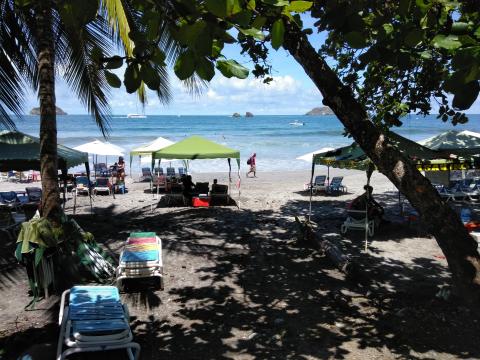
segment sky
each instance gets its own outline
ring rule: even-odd
[[[120,115],[143,112],[147,115],[230,115],[236,112],[243,114],[248,111],[256,115],[292,115],[303,114],[315,107],[322,106],[322,96],[297,62],[282,48],[277,51],[270,49],[270,62],[272,66],[272,76],[274,80],[268,85],[262,83],[261,79],[256,79],[251,75],[244,80],[234,78],[226,79],[219,72],[199,96],[191,95],[170,70],[170,79],[172,98],[171,102],[165,105],[160,102],[154,93],[150,93],[144,111],[135,94],[127,94],[123,84],[120,89],[112,89],[109,102],[113,115]],[[57,105],[69,114],[87,114],[85,108],[62,80],[57,77],[56,86],[56,97]],[[240,55],[239,45],[226,45],[223,53],[228,58],[233,58],[245,66],[251,68],[252,64],[248,58]],[[29,112],[31,108],[39,106],[36,94],[32,93],[27,95],[25,113]],[[319,48],[325,39],[324,34],[310,34],[310,40],[315,48]],[[480,113],[480,98],[472,106],[468,113]],[[310,18],[304,18],[304,27],[311,27],[313,22]],[[122,73],[118,72],[120,79]]]

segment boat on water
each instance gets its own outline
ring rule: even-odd
[[[293,121],[295,122],[290,122],[289,125],[296,126],[303,126],[306,124],[303,122],[301,122],[297,120]]]
[[[145,118],[148,116],[141,114],[127,114],[127,118]]]

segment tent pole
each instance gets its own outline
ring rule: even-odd
[[[157,189],[156,196],[155,200],[158,200],[159,198],[159,189],[158,176],[157,178]],[[167,189],[167,179],[165,176],[165,192]],[[158,167],[160,167],[161,162],[161,158],[160,160],[159,158]],[[159,175],[159,170],[158,173]]]
[[[75,215],[76,211],[76,206],[77,194],[76,185],[74,191],[73,189],[74,193],[74,200],[73,211],[73,215]]]
[[[309,205],[308,222],[310,222],[311,221],[312,207],[313,187],[313,180],[315,168],[315,162],[313,158],[312,159],[312,165],[310,183],[310,190]]]
[[[61,171],[62,175],[64,188],[63,189],[63,207],[62,205],[63,211],[65,211],[66,199],[67,181],[67,169],[66,169],[62,167]]]

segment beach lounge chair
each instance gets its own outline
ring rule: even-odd
[[[2,204],[8,206],[8,207],[18,209],[21,204],[21,203],[15,191],[9,191],[7,192],[0,192],[0,204]]]
[[[160,288],[163,289],[163,274],[162,251],[162,246],[161,239],[153,232],[135,232],[131,233],[120,256],[119,265],[116,271],[116,279],[118,288],[122,288],[124,279],[158,279]]]
[[[178,173],[180,177],[184,175],[187,175],[187,169],[184,167],[179,167],[178,169]]]
[[[155,174],[153,178],[154,179],[153,184],[159,189],[163,189],[165,192],[167,188],[167,180],[166,176],[162,174],[157,176]]]
[[[104,163],[96,163],[98,164],[94,164],[94,168],[95,176],[106,177],[108,177],[110,174],[109,169],[108,169],[106,164]]]
[[[304,185],[304,190],[308,190],[312,189],[313,193],[317,193],[319,191],[325,191],[326,187],[325,182],[327,177],[324,175],[319,175],[321,176],[316,176],[314,181],[313,184],[308,183]]]
[[[153,177],[152,178],[152,174],[150,168],[146,167],[141,169],[142,173],[141,178],[140,176],[140,181],[151,181]]]
[[[174,177],[176,176],[175,169],[176,168],[170,167],[169,167],[166,169],[167,173],[167,177]]]
[[[226,185],[216,184],[212,184],[210,195],[212,202],[216,201],[225,201],[228,205],[230,198],[230,197],[228,193],[228,186]]]
[[[109,195],[111,194],[112,188],[112,187],[108,178],[103,177],[101,178],[97,178],[94,185],[94,189],[93,190],[95,195],[99,193],[106,193]]]
[[[21,222],[20,221],[16,221],[10,208],[6,206],[0,206],[0,234],[4,233],[9,240],[15,240],[17,233],[18,227]]]
[[[154,168],[154,174],[157,175],[164,175],[164,172],[162,167],[156,167],[158,168]]]
[[[340,177],[333,177],[329,185],[325,188],[326,193],[331,194],[339,194],[347,191],[347,189],[343,184],[342,186],[343,176],[338,176]]]
[[[42,189],[38,187],[26,187],[25,190],[26,190],[29,202],[40,202],[42,197]]]
[[[181,201],[185,206],[186,200],[183,194],[183,188],[182,184],[178,183],[172,183],[171,186],[170,191],[166,196],[166,202],[169,206],[172,202],[176,202]]]
[[[194,193],[202,195],[208,195],[210,190],[209,187],[209,182],[198,182],[195,184]]]
[[[79,176],[75,178],[75,190],[77,194],[77,195],[82,194],[84,194],[89,195],[90,193],[91,185],[89,180],[88,177],[84,176]]]
[[[57,349],[57,360],[63,360],[73,353],[106,351],[118,349],[125,349],[130,360],[138,359],[140,351],[140,345],[132,341],[133,335],[129,325],[129,315],[127,306],[121,303],[118,288],[111,286],[75,286],[63,293],[61,299],[59,318],[60,331]]]
[[[360,230],[367,231],[368,235],[372,237],[374,235],[375,227],[379,225],[376,223],[374,218],[367,220],[366,211],[362,210],[347,210],[347,217],[341,226],[341,233],[346,234],[348,230],[352,229],[353,230]]]

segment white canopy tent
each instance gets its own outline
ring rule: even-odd
[[[90,154],[109,156],[124,156],[124,149],[118,146],[108,142],[103,142],[99,140],[95,140],[90,142],[74,147],[74,149],[79,151],[86,152]]]
[[[300,160],[307,162],[311,164],[313,164],[313,159],[315,154],[324,153],[334,150],[334,148],[328,147],[323,147],[325,148],[321,148],[313,152],[308,153],[300,156],[295,159]],[[327,166],[327,182],[329,185],[329,166]]]

